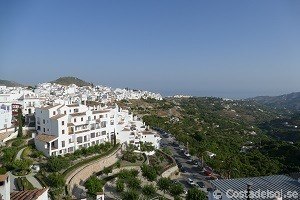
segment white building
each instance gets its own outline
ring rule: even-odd
[[[35,137],[35,144],[37,149],[43,152],[46,156],[59,155],[63,155],[67,153],[72,153],[77,149],[89,147],[98,144],[106,142],[112,142],[115,134],[117,140],[121,143],[131,143],[139,147],[139,142],[142,141],[152,142],[155,147],[159,148],[159,139],[158,133],[152,132],[143,133],[146,129],[146,128],[142,121],[135,117],[126,110],[123,110],[117,106],[111,107],[102,107],[99,105],[88,106],[80,104],[71,104],[67,105],[63,104],[55,104],[44,107],[37,108],[35,113],[37,134]]]
[[[25,191],[12,192],[10,195],[10,200],[22,200],[20,199],[28,200],[26,199],[35,200],[49,200],[48,191],[50,189],[46,188],[44,188],[42,189],[24,190]]]
[[[13,125],[11,123],[12,119],[12,109],[11,104],[4,103],[0,103],[0,130],[2,129],[9,128]]]
[[[6,200],[10,199],[10,182],[9,175],[7,174],[3,174],[1,175],[0,173],[0,200],[2,196],[2,199]]]
[[[0,199],[3,200],[28,200],[49,200],[48,193],[48,188],[38,189],[28,190],[22,191],[18,191],[10,193],[10,179],[8,174],[0,174]]]
[[[10,90],[5,93],[0,94],[0,102],[3,103],[17,104],[21,105],[23,115],[33,114],[35,111],[35,107],[40,107],[41,105],[41,98],[36,94],[29,90],[21,88],[13,89],[15,88],[10,88]]]
[[[13,102],[22,105],[22,111],[23,115],[30,115],[34,113],[36,107],[40,107],[41,106],[41,102],[40,99],[37,94],[36,94],[32,92],[26,92],[19,98],[15,101]]]

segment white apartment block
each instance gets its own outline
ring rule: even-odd
[[[2,199],[7,200],[5,199],[10,199],[10,182],[9,175],[7,174],[0,174],[0,200],[2,196]]]
[[[67,105],[63,104],[56,104],[43,107],[37,108],[35,113],[37,134],[35,137],[35,144],[37,149],[41,151],[47,156],[63,155],[67,153],[72,153],[77,149],[89,147],[98,144],[106,142],[112,142],[114,134],[120,143],[131,143],[139,147],[139,142],[144,141],[151,142],[157,148],[159,148],[159,141],[160,139],[157,133],[148,131],[147,130],[143,122],[135,117],[126,110],[123,110],[116,105],[113,107],[101,107],[100,105],[88,106],[80,104],[71,104]]]
[[[18,89],[11,89],[7,91],[1,91],[4,93],[0,94],[0,102],[5,103],[20,104],[21,106],[23,115],[34,114],[35,111],[35,107],[40,107],[42,103],[40,102],[42,102],[41,98],[39,98],[38,94],[36,94],[29,90],[20,88],[16,88]]]
[[[12,122],[11,124],[12,118],[12,108],[11,104],[5,103],[0,103],[0,130],[2,129],[9,128],[12,126]]]

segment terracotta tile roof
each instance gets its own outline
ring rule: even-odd
[[[8,176],[8,174],[3,174],[1,175],[0,176],[0,181],[2,182],[6,180]]]
[[[36,200],[43,194],[48,191],[48,188],[43,188],[45,189],[40,189],[28,190],[16,192],[12,192],[10,196],[11,198],[9,199],[14,200]]]
[[[60,118],[66,116],[66,114],[61,114],[57,115],[50,118],[55,120]]]
[[[80,112],[71,114],[69,115],[73,116],[81,116],[86,115],[86,112]]]
[[[58,137],[53,136],[55,135],[42,134],[38,134],[36,137],[36,139],[44,142],[50,142],[56,139]]]
[[[130,131],[130,129],[126,128],[125,128],[121,131]]]

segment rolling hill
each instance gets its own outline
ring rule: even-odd
[[[93,84],[92,83],[87,82],[76,77],[61,77],[53,81],[50,82],[53,83],[54,83],[62,85],[67,85],[65,86],[69,85],[74,84],[78,86],[79,87],[85,86],[89,86]]]
[[[293,92],[295,93],[286,94],[278,96],[260,96],[250,99],[265,105],[271,107],[279,109],[286,109],[296,111],[300,111],[300,92]]]
[[[23,86],[23,85],[13,81],[5,80],[0,80],[0,86],[15,87],[19,87]]]

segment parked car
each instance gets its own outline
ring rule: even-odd
[[[182,173],[187,173],[188,171],[186,167],[182,167],[180,168]]]
[[[196,183],[194,182],[195,181],[189,178],[188,179],[187,181],[190,186],[196,186]]]
[[[196,183],[198,184],[197,185],[201,188],[205,188],[205,186],[204,182],[200,181]]]
[[[178,162],[178,164],[177,162],[178,168],[182,168],[182,164]]]
[[[185,152],[184,155],[188,157],[192,157],[191,156],[188,152]]]
[[[193,159],[192,164],[198,166],[198,161],[194,160]]]
[[[175,142],[173,142],[172,145],[174,147],[178,147],[180,145]]]
[[[190,159],[190,160],[185,161],[189,164],[193,164],[193,160]]]

